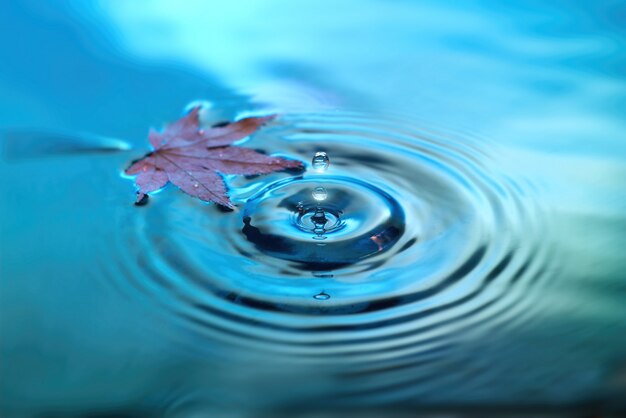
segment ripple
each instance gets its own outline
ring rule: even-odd
[[[179,193],[160,194],[159,201],[129,216],[127,229],[118,243],[122,263],[110,277],[124,277],[128,294],[145,294],[195,333],[245,346],[252,340],[257,349],[278,352],[299,362],[342,364],[349,358],[350,372],[344,377],[355,383],[345,396],[397,389],[396,384],[412,390],[427,380],[433,388],[445,379],[430,372],[460,341],[495,332],[521,329],[539,314],[531,301],[547,285],[553,249],[544,238],[547,229],[530,187],[523,178],[512,178],[498,163],[494,144],[460,135],[416,128],[404,120],[378,120],[366,114],[334,114],[286,116],[278,124],[263,131],[250,142],[307,161],[317,152],[326,152],[333,162],[324,174],[308,170],[301,177],[282,173],[250,179],[229,177],[233,199],[242,210],[222,214]],[[322,241],[315,230],[314,216],[321,206],[326,214]],[[312,195],[318,186],[328,192],[322,203]],[[379,376],[375,381],[359,380],[365,373]]]
[[[242,231],[245,236],[259,251],[279,259],[275,266],[279,270],[285,262],[279,260],[295,261],[294,267],[307,271],[337,269],[379,254],[387,250],[397,242],[404,230],[405,217],[399,204],[383,191],[365,182],[349,177],[311,176],[292,178],[277,182],[262,190],[247,201],[243,213],[244,226]],[[323,200],[314,195],[323,189]]]

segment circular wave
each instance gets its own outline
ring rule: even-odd
[[[386,251],[396,243],[404,231],[405,217],[400,205],[385,192],[363,181],[349,177],[317,176],[300,176],[279,181],[268,186],[246,201],[243,212],[243,234],[260,252],[276,257],[275,268],[280,269],[285,260],[294,262],[293,266],[305,271],[331,271],[353,264]]]
[[[326,151],[333,163],[323,175],[308,172],[296,178],[284,172],[256,178],[229,178],[232,198],[241,210],[222,214],[179,193],[164,193],[144,211],[128,219],[129,227],[119,238],[120,251],[125,253],[116,275],[134,286],[129,292],[148,294],[198,334],[242,344],[253,339],[256,349],[278,351],[299,361],[341,365],[349,354],[352,367],[345,377],[358,381],[365,376],[378,375],[370,390],[383,393],[429,380],[431,389],[437,387],[436,379],[423,364],[435,365],[460,340],[485,333],[520,328],[538,312],[532,305],[533,296],[545,286],[551,253],[550,243],[542,239],[546,227],[532,197],[532,189],[521,179],[513,180],[484,147],[486,143],[465,137],[414,128],[398,121],[377,120],[359,113],[285,116],[279,124],[261,131],[249,144],[307,161],[318,151]],[[322,240],[315,229],[320,206],[325,214]],[[317,186],[328,193],[321,205],[313,195]],[[367,393],[362,387],[350,392]]]

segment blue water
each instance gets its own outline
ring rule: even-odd
[[[416,412],[501,417],[516,411],[528,416],[624,413],[626,388],[626,77],[626,8],[621,1],[571,2],[326,1],[128,2],[32,1],[0,3],[0,188],[0,417],[165,416],[414,416]],[[241,145],[306,162],[305,173],[280,172],[256,177],[226,176],[237,211],[225,212],[191,198],[170,185],[142,207],[134,206],[134,187],[121,171],[148,150],[148,127],[162,128],[196,103],[203,103],[202,121],[207,125],[252,114],[278,113],[280,117]],[[319,150],[327,153],[331,164],[323,173],[313,170],[309,161]],[[313,216],[321,206],[326,212],[324,228],[316,230]],[[318,186],[327,191],[322,203],[310,194]]]

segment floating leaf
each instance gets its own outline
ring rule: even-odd
[[[166,127],[161,134],[151,128],[148,139],[155,149],[133,164],[124,172],[129,175],[136,175],[135,182],[138,188],[137,202],[143,201],[145,194],[162,189],[169,181],[188,194],[204,201],[211,201],[224,206],[232,208],[233,204],[228,197],[227,188],[220,173],[247,175],[262,174],[289,169],[299,169],[303,167],[300,161],[265,155],[251,149],[230,145],[255,132],[265,123],[271,120],[276,116],[250,117],[222,126],[205,129],[199,128],[199,106],[182,118]]]

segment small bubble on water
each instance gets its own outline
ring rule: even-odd
[[[313,298],[319,300],[328,300],[330,297],[330,295],[324,292],[321,292],[321,293],[314,295]]]
[[[320,201],[324,201],[327,197],[327,192],[325,188],[320,186],[314,189],[312,193],[312,196],[315,200]]]
[[[316,152],[312,160],[312,165],[315,170],[319,172],[321,172],[326,171],[330,163],[329,158],[326,152]]]
[[[199,183],[194,183],[193,186],[194,188],[198,188],[199,187]]]

